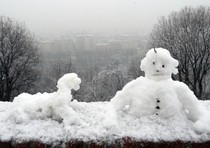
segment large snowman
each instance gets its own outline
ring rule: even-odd
[[[171,56],[168,50],[161,48],[156,48],[148,51],[145,58],[141,62],[140,69],[145,72],[145,77],[142,76],[134,80],[129,83],[120,91],[118,91],[114,98],[110,101],[112,102],[116,111],[124,111],[135,116],[139,117],[151,115],[159,116],[164,118],[168,118],[173,116],[182,115],[186,116],[187,118],[196,123],[197,129],[202,129],[202,121],[198,121],[203,117],[205,110],[194,94],[188,87],[187,85],[181,82],[172,80],[171,77],[172,74],[177,74],[178,72],[177,67],[179,62]]]

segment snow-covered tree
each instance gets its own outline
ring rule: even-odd
[[[196,8],[186,7],[180,11],[171,13],[168,17],[162,17],[156,25],[150,35],[149,40],[149,45],[151,48],[158,47],[162,47],[168,49],[176,59],[178,59],[180,64],[178,68],[179,70],[179,74],[178,76],[179,80],[185,82],[194,92],[198,98],[203,99],[204,89],[205,91],[204,84],[205,78],[210,69],[210,8],[201,6]]]
[[[119,61],[118,60],[114,60],[111,64],[108,65],[105,69],[98,73],[98,75],[93,78],[93,82],[94,96],[97,100],[95,101],[108,101],[114,96],[117,91],[121,90],[127,81],[126,70],[126,68],[121,65],[119,65]]]

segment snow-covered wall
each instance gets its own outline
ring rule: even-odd
[[[0,141],[41,141],[45,143],[49,143],[59,141],[65,141],[65,142],[78,139],[84,141],[113,141],[119,138],[126,137],[130,137],[136,140],[141,141],[143,140],[148,141],[174,141],[178,140],[183,141],[206,141],[210,140],[210,135],[206,133],[195,133],[192,122],[188,120],[183,119],[183,117],[177,116],[173,117],[169,119],[163,119],[160,117],[155,115],[138,118],[128,114],[122,113],[118,116],[118,120],[115,119],[111,104],[108,102],[95,102],[89,103],[73,101],[70,106],[75,113],[77,120],[75,123],[67,124],[57,121],[51,117],[41,118],[29,118],[21,123],[14,120],[10,117],[11,111],[13,106],[12,103],[0,103],[0,125],[1,129],[0,136]],[[203,104],[210,110],[210,101],[203,102]]]
[[[76,74],[68,74],[63,77],[58,85],[58,91],[50,94],[46,93],[42,94],[39,93],[34,95],[26,94],[22,94],[15,98],[13,102],[0,102],[0,125],[1,129],[0,136],[0,141],[41,141],[45,143],[52,143],[58,141],[67,142],[71,140],[94,141],[113,141],[125,137],[129,137],[138,141],[174,141],[178,140],[183,141],[206,141],[210,140],[210,134],[206,133],[196,133],[193,126],[193,122],[180,115],[174,116],[170,118],[163,118],[154,114],[149,116],[137,117],[130,114],[123,110],[117,113],[112,103],[110,102],[93,102],[89,103],[83,102],[71,101],[72,97],[68,88],[73,88],[78,89],[81,81]],[[199,101],[204,105],[207,110],[210,110],[210,101]],[[67,85],[62,82],[73,83],[77,85]]]

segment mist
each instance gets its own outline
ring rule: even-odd
[[[185,6],[189,6],[210,5],[210,1],[208,0],[163,0],[35,0],[37,1],[31,0],[0,0],[0,15],[3,15],[25,23],[29,30],[37,35],[49,35],[67,34],[73,32],[89,32],[94,33],[98,32],[115,33],[131,33],[146,34],[151,30],[153,25],[157,22],[158,18],[162,16],[166,16],[173,11],[177,11]]]

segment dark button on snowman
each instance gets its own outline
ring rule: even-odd
[[[145,77],[142,76],[136,79],[125,85],[123,89],[117,92],[111,102],[118,113],[120,111],[125,111],[130,114],[139,117],[152,115],[156,115],[162,118],[169,118],[173,116],[180,115],[187,116],[191,121],[195,122],[195,126],[198,130],[202,129],[201,120],[205,111],[204,107],[203,107],[195,96],[193,92],[189,89],[187,85],[181,82],[172,80],[171,77],[172,74],[177,74],[178,72],[177,67],[179,62],[171,56],[168,50],[161,48],[156,48],[148,51],[145,58],[141,62],[141,70],[145,72]]]
[[[160,109],[159,105],[160,101],[157,97],[157,102],[156,100],[157,104],[156,109],[159,110]],[[158,115],[158,112],[156,112],[156,115]]]

